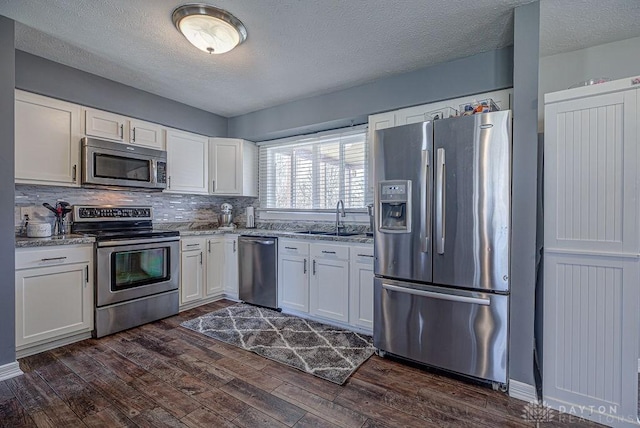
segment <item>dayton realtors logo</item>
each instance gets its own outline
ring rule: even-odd
[[[523,410],[522,417],[525,421],[530,422],[534,422],[538,428],[540,423],[551,422],[554,420],[554,414],[551,408],[544,402],[532,401],[525,405]]]

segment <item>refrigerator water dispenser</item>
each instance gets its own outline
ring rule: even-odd
[[[390,181],[381,181],[379,184],[379,204],[380,218],[379,231],[386,233],[411,233],[411,180],[392,180]]]

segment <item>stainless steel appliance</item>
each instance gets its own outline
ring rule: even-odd
[[[179,231],[155,231],[152,226],[152,207],[114,206],[74,206],[72,232],[95,236],[95,300],[96,304],[94,337],[100,337],[173,315],[178,314],[180,265],[179,260]]]
[[[492,382],[495,387],[506,387],[507,379],[511,182],[511,111],[500,111],[401,126],[377,131],[374,139],[375,213],[374,345],[381,351],[429,365]]]
[[[221,212],[218,216],[218,228],[222,230],[235,230],[235,225],[233,222],[233,206],[228,203],[223,203],[221,206]]]
[[[82,185],[86,187],[131,188],[141,188],[160,191],[167,187],[167,155],[166,151],[85,137],[81,139],[82,155]]]
[[[277,237],[240,236],[238,241],[239,243],[239,296],[240,300],[257,305],[275,309],[277,308]]]

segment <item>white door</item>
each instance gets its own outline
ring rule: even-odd
[[[128,141],[128,126],[126,117],[111,113],[92,109],[85,109],[85,134],[89,136],[113,140],[123,142]]]
[[[203,260],[203,251],[199,250],[192,251],[186,251],[182,252],[181,261],[181,289],[180,293],[181,299],[181,304],[184,304],[198,300],[203,297],[203,281],[204,277]]]
[[[63,265],[21,270],[17,270],[15,275],[16,307],[16,345],[18,349],[26,345],[75,333],[91,331],[93,327],[93,281],[89,264],[85,263]]]
[[[183,193],[208,194],[208,138],[199,135],[173,130],[167,130],[167,162],[168,176],[167,191]]]
[[[69,186],[79,186],[80,178],[80,149],[79,145],[81,136],[80,123],[80,106],[16,90],[15,101],[15,180],[20,183],[45,184]]]
[[[237,236],[227,236],[224,243],[225,247],[224,252],[224,284],[226,296],[237,300],[239,292],[238,256],[238,241]]]
[[[350,280],[350,324],[370,330],[373,330],[373,282],[374,278],[373,263],[373,247],[354,247],[351,248]]]
[[[206,283],[206,292],[207,296],[220,295],[224,292],[224,239],[222,236],[208,239],[206,247],[207,254],[206,273],[207,280]]]
[[[225,138],[211,138],[211,194],[218,194],[238,195],[242,193],[242,140]]]
[[[129,120],[129,141],[133,144],[144,146],[160,150],[165,150],[165,132],[163,127],[159,125],[147,122],[136,120]]]
[[[309,244],[293,240],[280,239],[278,249],[278,282],[279,306],[285,309],[291,309],[296,311],[309,313],[309,274],[310,270],[309,257]]]
[[[349,262],[345,260],[340,260],[325,258],[313,257],[311,265],[310,293],[310,313],[313,315],[347,323],[349,322]]]

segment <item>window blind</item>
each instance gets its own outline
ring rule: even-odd
[[[259,151],[259,178],[261,208],[292,210],[316,210],[335,209],[338,200],[343,199],[346,208],[355,209],[364,208],[372,199],[369,190],[369,153],[366,126],[360,126],[318,134],[295,137],[274,141],[261,145]]]

